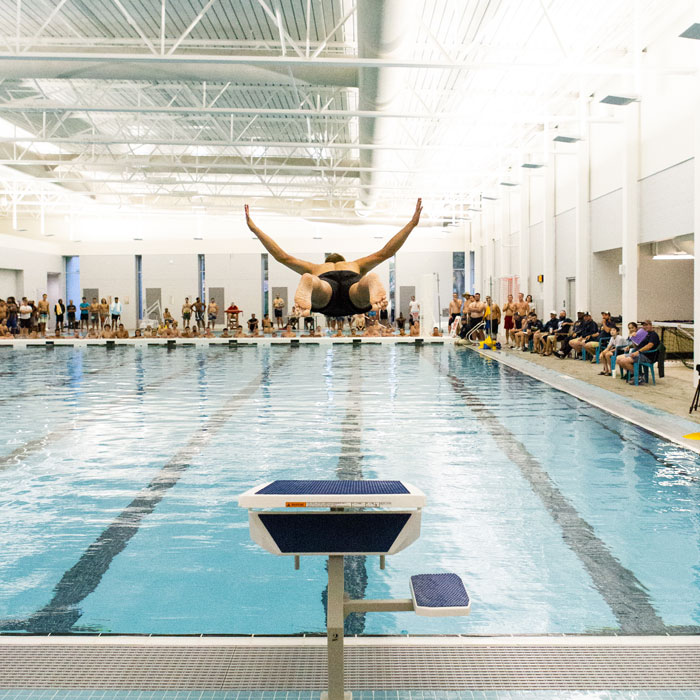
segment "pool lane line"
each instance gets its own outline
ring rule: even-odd
[[[340,426],[340,452],[335,472],[336,478],[343,480],[363,480],[363,455],[361,450],[362,426],[362,407],[361,403],[362,379],[360,361],[360,353],[352,349],[352,359],[349,374],[348,388],[345,393],[346,411]],[[367,565],[367,557],[363,555],[350,555],[344,557],[344,573],[345,591],[354,599],[364,599],[368,584]],[[363,634],[365,630],[366,613],[352,613],[344,619],[344,634]],[[327,584],[322,593],[324,616],[327,609]]]
[[[474,347],[462,346],[465,350],[474,352],[489,360],[497,362],[559,390],[618,418],[634,425],[658,437],[700,455],[700,442],[689,439],[680,434],[697,428],[697,424],[658,408],[648,407],[659,414],[657,415],[631,405],[632,399],[596,385],[590,385],[580,379],[523,359],[507,354],[502,351],[488,352]]]
[[[98,422],[107,414],[112,414],[121,405],[148,390],[156,389],[164,383],[183,376],[182,370],[178,370],[148,384],[144,385],[143,389],[135,390],[129,390],[128,394],[121,394],[113,404],[105,405],[91,411],[87,418],[76,418],[63,424],[40,437],[30,440],[18,446],[10,453],[0,457],[0,471],[16,466],[26,458],[40,451],[50,443],[69,436],[79,423],[80,427]],[[215,361],[223,359],[224,355],[220,355]],[[134,358],[129,358],[126,362],[133,362]]]
[[[624,634],[667,634],[669,630],[654,608],[647,590],[631,570],[626,568],[615,558],[606,545],[595,533],[594,528],[580,514],[554,483],[546,470],[518,439],[465,384],[460,378],[440,365],[436,358],[431,358],[432,362],[449,381],[453,390],[461,397],[483,426],[487,429],[492,439],[509,460],[518,467],[521,473],[561,531],[563,540],[577,556],[588,573],[594,585],[611,610]]]
[[[138,531],[143,520],[154,511],[169,489],[176,485],[193,460],[221,429],[237,409],[250,399],[269,378],[270,373],[285,363],[289,353],[279,357],[235,394],[196,431],[187,443],[170,459],[112,522],[88,547],[73,567],[66,571],[54,588],[54,595],[47,604],[24,620],[12,620],[0,621],[0,631],[23,630],[32,633],[48,633],[61,634],[69,632],[82,613],[77,607],[88,595],[95,591],[116,556],[124,550],[130,540]]]

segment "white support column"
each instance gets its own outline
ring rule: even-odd
[[[545,138],[544,199],[543,242],[543,268],[542,272],[544,276],[543,291],[543,301],[542,318],[546,317],[547,312],[556,307],[556,254],[555,231],[555,211],[556,163],[552,151],[552,135],[550,129],[545,125],[544,140]]]
[[[486,248],[485,253],[485,262],[484,279],[482,287],[480,290],[482,301],[490,294],[494,284],[495,252],[495,240],[500,219],[500,200],[496,204],[488,229],[485,233],[484,241]]]
[[[693,296],[694,330],[700,329],[700,237],[700,114],[700,86],[695,82],[695,89],[696,107],[694,111],[694,212],[694,292]],[[694,368],[700,363],[700,338],[694,345]],[[700,45],[696,49],[696,65],[700,68]],[[700,11],[700,2],[695,2],[696,11]],[[699,377],[698,373],[694,372],[695,383],[697,384]]]
[[[622,196],[622,263],[620,272],[622,276],[622,307],[623,329],[629,321],[638,321],[638,310],[637,306],[639,223],[640,219],[639,210],[639,102],[634,102],[624,108],[626,117],[624,127],[624,158]]]
[[[483,283],[482,268],[482,243],[486,216],[483,212],[479,217],[478,226],[472,228],[472,249],[474,252],[474,268],[475,272],[474,279],[474,291],[480,291]]]
[[[520,192],[520,221],[519,244],[519,266],[520,290],[527,294],[530,287],[529,273],[530,257],[530,238],[529,234],[530,230],[530,183],[528,174],[524,172]]]
[[[588,119],[589,106],[588,98],[581,94],[579,101],[580,119],[580,140],[577,145],[576,214],[575,268],[576,288],[575,309],[569,311],[589,310],[594,312],[590,307],[590,267],[591,259],[590,222],[590,129]]]

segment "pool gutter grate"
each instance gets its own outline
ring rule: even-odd
[[[641,690],[700,689],[700,644],[676,642],[672,644],[614,645],[557,644],[553,645],[464,643],[456,645],[388,644],[360,643],[346,648],[346,685],[349,690]],[[22,688],[180,690],[323,690],[326,686],[326,653],[323,645],[204,645],[181,643],[174,645],[136,644],[3,644],[0,648],[0,688]]]

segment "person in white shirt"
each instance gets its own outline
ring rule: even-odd
[[[420,313],[420,304],[415,300],[415,296],[411,296],[411,300],[409,303],[409,325],[411,326],[415,323],[419,323]]]
[[[116,327],[119,322],[122,311],[122,305],[119,301],[119,297],[115,297],[110,307],[110,311],[112,323],[112,328]]]
[[[20,335],[27,335],[30,331],[32,308],[29,304],[27,298],[23,296],[19,309],[19,315]]]
[[[603,361],[603,370],[598,374],[605,376],[611,376],[611,358],[617,355],[628,345],[628,341],[621,335],[619,335],[617,327],[613,326],[610,329],[610,340],[605,350],[600,353]]]

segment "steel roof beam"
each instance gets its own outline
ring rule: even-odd
[[[17,101],[0,103],[0,112],[18,113],[29,112],[64,112],[85,113],[90,112],[140,114],[188,114],[239,115],[263,116],[269,118],[289,117],[316,118],[380,118],[426,120],[469,120],[479,115],[468,112],[418,112],[414,111],[390,112],[378,110],[340,109],[292,109],[241,107],[173,106],[78,104],[58,104],[52,101],[19,100]],[[575,114],[539,114],[520,114],[516,121],[537,124],[548,122],[553,123],[566,121],[577,122],[581,119]],[[513,124],[513,117],[495,120],[488,114],[483,120],[489,124]],[[589,121],[611,122],[620,120],[598,117]]]
[[[633,65],[602,64],[568,61],[546,64],[540,62],[492,61],[459,61],[407,59],[384,59],[341,56],[319,56],[314,58],[305,56],[217,55],[180,55],[162,56],[154,52],[150,53],[30,52],[21,53],[6,52],[0,54],[0,77],[34,77],[32,69],[43,63],[47,69],[54,65],[56,77],[60,77],[65,68],[59,64],[88,64],[81,70],[81,77],[90,78],[90,66],[95,67],[101,64],[128,64],[132,67],[151,65],[163,66],[185,64],[191,67],[211,65],[228,66],[254,66],[278,69],[301,67],[316,69],[398,68],[432,70],[448,70],[530,72],[558,75],[634,75],[637,68]],[[689,65],[663,68],[648,66],[643,67],[643,72],[654,74],[667,74],[671,73],[694,74],[697,68]]]

